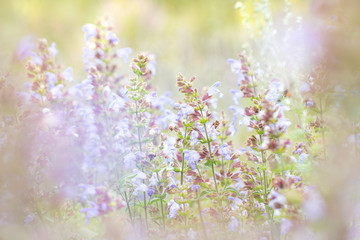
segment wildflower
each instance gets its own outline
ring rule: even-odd
[[[82,213],[86,213],[86,222],[89,223],[89,220],[94,217],[96,217],[100,215],[99,206],[95,203],[91,201],[89,201],[90,207],[86,208],[84,208],[80,209],[81,214]]]
[[[85,35],[84,34],[85,38],[85,41],[89,41],[91,39],[89,38],[96,37],[97,35],[96,26],[92,24],[85,24],[82,29],[84,31]]]
[[[125,167],[130,168],[131,166],[135,166],[136,164],[136,155],[132,152],[128,153],[124,158],[124,163]]]
[[[235,184],[235,188],[238,190],[243,188],[244,186],[245,188],[245,184],[240,178],[236,178],[238,179],[235,179],[237,183]]]
[[[180,110],[177,116],[177,119],[175,120],[179,120],[182,117],[186,118],[189,115],[194,113],[194,108],[186,104],[182,104],[176,103],[178,104],[174,104],[175,109],[176,108],[180,108]]]
[[[243,97],[244,95],[245,94],[241,91],[237,90],[230,90],[230,91],[233,95],[233,100],[235,104],[239,104],[239,99]]]
[[[152,173],[152,177],[149,179],[150,185],[151,186],[156,186],[158,182],[158,179],[156,173]]]
[[[74,80],[73,73],[73,69],[70,67],[68,67],[63,73],[64,78],[68,81],[71,82],[75,81]]]
[[[269,207],[276,209],[281,209],[286,203],[286,198],[282,195],[279,193],[275,191],[271,191],[268,197],[269,197],[270,201],[269,203]]]
[[[179,204],[177,204],[173,199],[171,200],[170,200],[168,204],[170,208],[169,209],[169,214],[166,216],[170,219],[171,218],[176,218],[177,214],[177,212],[180,208]]]
[[[198,185],[192,185],[191,187],[193,191],[198,191],[202,188]]]
[[[95,195],[96,191],[95,192],[95,187],[93,185],[83,184],[79,184],[78,186],[82,191],[83,189],[83,193],[81,193],[85,196],[90,195]]]
[[[301,153],[299,157],[299,161],[297,162],[302,163],[304,162],[304,161],[309,155],[305,153]]]
[[[228,59],[227,62],[231,64],[231,72],[237,75],[241,75],[242,74],[241,67],[242,69],[242,65],[240,61],[233,59]]]
[[[58,50],[56,48],[56,43],[52,43],[50,47],[48,49],[49,52],[52,57],[54,57],[58,54]]]
[[[54,73],[48,72],[46,74],[46,80],[49,85],[49,87],[50,89],[54,87],[55,87],[56,77],[56,75]]]
[[[138,181],[134,182],[136,187],[135,188],[133,194],[135,196],[136,196],[140,193],[138,192],[146,192],[148,191],[148,187],[145,184]]]
[[[200,157],[199,153],[197,151],[191,150],[185,150],[184,153],[185,155],[185,159],[188,163],[192,169],[193,170],[197,169],[196,168],[196,163],[199,161]]]
[[[193,145],[197,144],[198,140],[199,134],[197,131],[193,130],[191,133],[190,140]]]
[[[208,95],[211,96],[215,94],[218,94],[221,99],[223,96],[223,95],[217,87],[219,87],[221,84],[221,82],[217,81],[219,82],[217,82],[211,86],[208,90]]]
[[[310,86],[306,83],[303,82],[300,87],[300,92],[303,93],[310,91]]]
[[[125,103],[125,100],[116,94],[114,92],[112,95],[111,93],[111,98],[110,103],[108,108],[111,110],[115,111],[119,111],[120,109],[124,107]]]
[[[145,180],[146,178],[146,174],[142,172],[137,169],[135,169],[132,171],[136,173],[136,175],[131,181],[134,183],[138,183],[142,180]]]
[[[284,87],[282,83],[275,81],[273,81],[270,85],[269,87],[270,89],[267,94],[266,93],[265,99],[270,102],[277,102],[279,98],[284,90]]]
[[[307,98],[305,105],[308,107],[313,107],[314,106],[314,102],[310,97],[308,100]]]
[[[148,196],[150,196],[150,197],[154,194],[155,190],[154,188],[150,187],[148,187],[147,192]]]
[[[219,148],[219,154],[220,154],[227,160],[231,160],[231,155],[230,157],[231,150],[227,147],[229,147],[228,144],[224,143],[226,144],[221,145]]]
[[[116,45],[119,41],[119,40],[116,35],[116,34],[110,31],[107,31],[105,37],[106,41],[107,40],[112,44]]]

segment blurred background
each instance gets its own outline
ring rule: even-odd
[[[254,1],[247,0],[239,2],[235,0],[200,0],[196,1],[188,0],[63,0],[59,1],[49,0],[0,0],[1,7],[0,12],[1,19],[0,30],[2,36],[0,40],[0,57],[9,61],[2,61],[0,66],[3,72],[10,68],[14,68],[13,60],[19,60],[14,51],[23,37],[46,38],[50,43],[55,42],[59,51],[58,62],[74,68],[76,81],[81,81],[86,77],[82,61],[82,48],[85,42],[83,37],[82,26],[87,23],[94,23],[103,16],[108,18],[120,40],[119,47],[131,47],[133,51],[132,58],[137,52],[148,51],[157,55],[157,75],[154,80],[157,87],[161,92],[170,90],[174,93],[176,89],[175,80],[178,73],[182,73],[185,77],[197,76],[200,82],[197,86],[211,85],[217,81],[224,81],[234,86],[235,80],[229,69],[228,58],[237,58],[237,54],[247,47],[247,40],[261,36],[264,27],[268,24],[268,16],[264,16],[264,8],[271,8],[272,15],[281,23],[286,14],[291,10],[293,15],[305,15],[309,10],[308,1],[290,0],[285,1],[279,0],[270,1],[271,5],[267,6],[267,1],[258,0]],[[246,7],[244,12],[240,4]],[[248,25],[244,25],[245,20]]]
[[[312,183],[318,187],[328,206],[325,218],[311,225],[325,233],[323,239],[345,239],[349,219],[355,219],[360,217],[359,147],[353,140],[354,148],[351,152],[346,148],[351,134],[358,136],[360,129],[359,69],[360,57],[358,47],[360,37],[359,0],[242,0],[103,0],[0,0],[0,78],[10,72],[9,79],[12,84],[19,85],[27,81],[24,77],[24,62],[18,49],[20,42],[30,38],[47,38],[49,43],[55,42],[59,51],[57,59],[64,67],[70,66],[74,68],[75,81],[79,82],[86,78],[82,57],[82,48],[85,43],[81,26],[87,23],[95,23],[100,17],[107,17],[114,27],[114,31],[120,40],[119,47],[131,47],[133,51],[131,57],[140,52],[147,51],[155,54],[157,59],[157,73],[154,79],[154,85],[161,93],[169,90],[177,97],[176,76],[181,73],[188,78],[194,75],[198,77],[197,87],[208,86],[219,80],[223,82],[221,90],[226,94],[219,106],[229,106],[231,98],[228,89],[236,87],[236,77],[231,73],[227,58],[237,58],[237,54],[244,50],[248,51],[255,70],[259,69],[272,74],[263,79],[279,78],[286,84],[291,96],[299,93],[295,85],[305,79],[311,69],[320,63],[319,55],[327,59],[325,65],[327,72],[324,85],[332,87],[328,94],[333,94],[333,87],[340,84],[348,92],[338,107],[328,110],[325,114],[328,140],[323,144],[328,152],[329,160],[314,166]],[[25,159],[32,146],[26,144],[33,140],[19,138],[9,148],[19,148],[19,144],[27,147],[13,158]],[[360,239],[360,224],[352,224],[355,237],[349,239]],[[304,111],[301,105],[299,112]],[[15,132],[9,128],[8,132]]]

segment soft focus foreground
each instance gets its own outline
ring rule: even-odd
[[[238,22],[246,36],[239,43],[240,54],[230,53],[227,60],[215,51],[216,59],[209,62],[222,62],[228,65],[224,77],[208,68],[200,74],[204,79],[190,77],[195,68],[189,63],[183,65],[185,73],[177,76],[169,74],[179,65],[161,65],[163,52],[155,54],[147,52],[136,54],[122,40],[107,19],[100,19],[97,23],[83,25],[82,65],[68,57],[76,65],[69,67],[58,58],[62,55],[55,44],[43,39],[25,38],[18,44],[12,60],[4,64],[0,78],[0,145],[1,157],[0,180],[0,238],[6,239],[269,239],[360,239],[360,185],[358,172],[360,148],[359,76],[357,46],[359,40],[357,12],[359,5],[356,1],[313,1],[306,5],[290,1],[281,2],[261,0],[234,2],[228,11],[239,14]],[[149,1],[151,7],[167,5],[161,1]],[[142,43],[152,51],[146,39],[137,39],[133,42]],[[171,85],[178,93],[161,92]],[[76,78],[82,71],[86,72],[83,78]],[[198,65],[194,59],[196,67],[200,68],[208,62]],[[172,51],[165,44],[163,51]],[[301,9],[302,17],[296,10],[296,6]],[[226,37],[232,32],[225,29]],[[187,0],[183,5],[192,6]],[[162,72],[160,65],[168,69]],[[166,7],[179,7],[175,4]]]

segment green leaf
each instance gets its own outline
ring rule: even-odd
[[[151,205],[157,202],[160,202],[162,200],[160,198],[153,198],[149,203],[149,205]],[[167,202],[163,199],[162,198],[163,203],[167,204],[165,203]]]
[[[228,187],[225,188],[225,191],[233,193],[240,197],[241,197],[240,193],[233,187],[228,186]]]

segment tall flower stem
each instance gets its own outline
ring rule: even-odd
[[[125,200],[127,205],[128,210],[130,219],[132,224],[133,224],[133,220],[131,212],[130,205],[129,206],[130,199],[128,199],[126,191],[124,191]]]
[[[146,192],[143,193],[144,201],[144,205],[145,221],[147,229],[148,229],[148,220],[147,213]],[[137,128],[138,142],[139,147],[139,151],[142,152],[141,134],[141,128],[138,124]],[[139,110],[138,101],[135,101],[136,109],[135,114],[136,112],[136,118],[137,122],[140,122],[138,111]],[[143,172],[144,170],[141,164],[141,168]],[[143,180],[143,184],[145,181],[146,180]]]
[[[183,177],[185,165],[185,157],[183,152],[182,155],[182,161],[181,176],[181,185],[183,185]],[[187,134],[187,127],[185,127],[184,137],[184,141],[186,140]],[[183,150],[184,152],[184,149]]]
[[[164,230],[166,229],[165,220],[164,210],[163,203],[163,194],[160,194],[160,198],[161,211],[163,226]],[[160,179],[159,176],[158,172],[156,172],[157,178],[158,179]],[[160,193],[160,189],[157,190],[159,190],[159,194]]]
[[[212,155],[211,148],[210,139],[208,135],[207,126],[206,128],[206,123],[203,123],[205,133],[208,146],[208,147],[210,158],[211,161]],[[212,161],[211,165],[212,169],[212,173],[215,186],[216,191],[218,194],[218,190],[216,178],[214,166],[214,164]],[[203,116],[203,112],[201,107],[199,105],[199,107],[201,113],[202,118]]]

